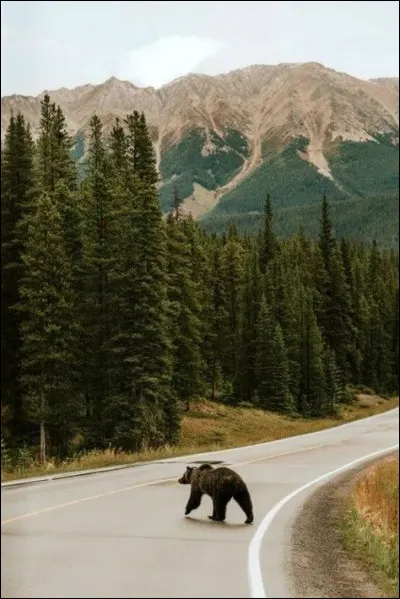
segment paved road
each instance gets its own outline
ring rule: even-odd
[[[167,460],[126,469],[18,487],[2,487],[1,502],[2,533],[1,546],[1,597],[8,598],[184,598],[294,597],[287,562],[291,525],[305,500],[323,480],[319,481],[296,494],[298,489],[329,472],[374,453],[392,448],[398,443],[399,413],[399,409],[330,430],[250,447]],[[244,515],[235,503],[229,503],[226,524],[210,522],[207,517],[212,503],[205,497],[200,508],[185,519],[184,510],[189,488],[176,482],[186,465],[198,461],[217,461],[235,468],[248,483],[254,501],[255,523],[251,526],[244,524]]]

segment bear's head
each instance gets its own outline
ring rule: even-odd
[[[182,477],[179,478],[178,481],[181,484],[190,484],[192,480],[192,476],[194,469],[194,467],[190,467],[188,465]]]

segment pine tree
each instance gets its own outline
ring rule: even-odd
[[[317,284],[318,292],[316,310],[318,321],[326,341],[334,351],[340,368],[346,378],[351,381],[351,373],[353,373],[353,381],[357,376],[357,371],[359,360],[356,343],[357,333],[352,316],[352,302],[351,289],[346,277],[342,253],[338,248],[333,235],[333,229],[327,200],[324,195],[322,203],[321,223],[320,227],[319,246],[323,262],[317,275]]]
[[[346,379],[350,380],[357,367],[356,344],[356,330],[352,321],[351,312],[351,297],[349,288],[347,283],[341,255],[336,247],[332,250],[328,275],[328,292],[325,298],[324,317],[323,321],[326,338],[329,344],[337,356],[338,364]]]
[[[111,151],[110,155],[111,169],[114,177],[112,177],[114,186],[121,188],[125,191],[130,183],[129,176],[130,178],[128,147],[128,140],[119,119],[117,118],[111,132],[109,143]]]
[[[21,324],[22,338],[22,359],[24,399],[32,418],[40,427],[41,450],[40,455],[42,463],[46,458],[46,436],[50,441],[50,448],[52,453],[63,456],[68,453],[68,444],[73,434],[74,424],[77,420],[79,407],[73,383],[74,374],[71,370],[75,337],[70,266],[66,254],[62,231],[61,218],[54,201],[44,193],[39,199],[36,211],[30,218],[26,248],[22,256],[24,272],[20,287],[20,296],[26,318]]]
[[[227,241],[222,250],[221,259],[221,264],[222,276],[226,301],[227,316],[225,345],[223,356],[223,369],[224,373],[232,384],[234,388],[234,396],[237,398],[239,378],[240,338],[242,306],[243,279],[244,273],[244,254],[243,249],[238,239],[233,235]]]
[[[198,306],[196,313],[199,320],[200,350],[201,367],[200,371],[201,381],[199,392],[206,393],[207,384],[206,363],[206,357],[207,353],[206,344],[206,339],[208,323],[208,318],[211,302],[211,271],[208,251],[207,240],[205,233],[196,223],[193,219],[191,215],[184,220],[183,225],[190,249],[191,278],[195,287]]]
[[[368,332],[369,332],[364,357],[364,371],[369,385],[378,391],[387,392],[396,388],[398,383],[394,381],[397,366],[394,366],[396,358],[397,332],[393,335],[393,329],[397,327],[398,315],[398,304],[395,303],[398,297],[398,265],[394,266],[397,275],[393,276],[391,261],[389,255],[382,251],[374,241],[366,261],[365,275],[367,283],[366,297],[369,309]]]
[[[312,275],[311,279],[305,280],[303,279],[304,284],[309,288],[314,288],[313,297],[313,308],[320,327],[324,330],[329,328],[329,322],[327,322],[326,313],[325,314],[328,295],[329,281],[329,275],[326,269],[324,261],[323,254],[319,245],[317,245],[313,248],[312,265]]]
[[[60,179],[56,184],[54,193],[50,195],[54,200],[57,210],[60,214],[63,239],[66,257],[70,270],[70,283],[72,291],[71,304],[74,315],[75,331],[75,345],[71,365],[71,370],[74,374],[73,382],[76,393],[83,393],[84,365],[86,361],[86,349],[83,342],[83,330],[84,323],[82,319],[85,304],[84,297],[85,288],[82,279],[84,274],[83,265],[83,216],[78,193],[69,189],[64,180]]]
[[[52,170],[54,145],[53,142],[53,126],[56,108],[55,103],[51,103],[49,94],[45,94],[41,104],[40,135],[37,144],[37,175],[39,190],[54,191],[54,183],[53,179],[54,171]]]
[[[113,212],[111,214],[110,245],[113,262],[108,274],[108,286],[113,290],[110,311],[110,330],[109,349],[113,355],[113,359],[109,361],[109,377],[112,382],[109,386],[109,393],[104,413],[108,431],[107,437],[113,446],[128,451],[137,450],[142,447],[160,443],[163,438],[160,428],[162,428],[163,416],[161,408],[147,405],[145,398],[136,396],[134,388],[135,382],[132,365],[136,358],[137,349],[135,335],[137,326],[135,308],[138,300],[137,285],[137,262],[134,250],[136,242],[135,221],[138,200],[136,190],[131,181],[126,188],[121,181],[110,178],[110,186]],[[149,417],[153,408],[153,419]],[[118,171],[112,173],[118,178]]]
[[[180,206],[182,203],[182,199],[180,198],[178,189],[176,185],[175,184],[173,192],[173,196],[171,208],[171,211],[177,221],[179,219],[181,215],[180,210]]]
[[[273,321],[270,307],[266,304],[265,295],[261,300],[257,324],[256,348],[255,357],[256,400],[263,409],[268,409],[269,405],[268,397],[269,387],[270,365],[272,357],[271,339],[275,325]]]
[[[337,411],[339,403],[344,403],[345,391],[341,374],[338,368],[333,350],[327,345],[325,345],[324,352],[325,382],[325,395],[324,393],[325,401],[321,407],[322,415],[333,416],[337,415]]]
[[[112,168],[109,180],[113,203],[113,265],[109,274],[109,281],[116,295],[113,302],[114,311],[111,344],[113,358],[110,373],[113,383],[105,413],[110,426],[111,443],[115,446],[127,450],[135,450],[177,440],[179,432],[179,413],[177,399],[171,387],[172,365],[171,342],[169,336],[166,265],[166,236],[155,185],[157,176],[151,142],[144,119],[136,112],[125,120],[128,130],[126,135],[117,121],[111,135],[111,162]]]
[[[1,156],[1,314],[1,386],[2,406],[6,406],[11,413],[11,419],[9,423],[12,440],[18,443],[25,430],[20,383],[21,369],[21,344],[20,327],[23,316],[22,312],[14,309],[20,302],[20,283],[23,272],[22,254],[26,240],[26,228],[24,220],[33,207],[33,198],[32,191],[34,186],[33,171],[33,145],[29,128],[22,115],[11,118],[4,142],[4,146]]]
[[[83,252],[82,267],[84,276],[85,292],[82,318],[83,346],[86,350],[84,381],[89,439],[88,446],[105,447],[110,440],[111,433],[106,421],[106,412],[110,391],[110,373],[113,363],[113,355],[111,350],[112,324],[112,316],[116,307],[116,299],[114,291],[110,284],[110,274],[114,267],[115,259],[113,241],[113,227],[114,209],[109,180],[109,167],[102,135],[102,126],[99,118],[95,115],[90,121],[91,131],[88,161],[88,177],[83,190],[82,199],[84,219],[83,236]]]
[[[277,242],[275,234],[273,230],[273,218],[270,197],[269,193],[267,196],[264,211],[264,225],[261,231],[260,240],[260,269],[263,274],[266,274],[268,266],[275,257],[277,249]]]
[[[301,348],[301,376],[298,403],[298,410],[306,415],[317,416],[324,416],[326,413],[326,383],[324,367],[324,345],[321,333],[319,329],[313,308],[313,301],[310,291],[302,291],[302,316],[301,329],[302,333]]]
[[[353,268],[351,252],[351,247],[349,241],[343,238],[342,238],[340,242],[340,248],[346,280],[347,284],[349,288],[352,300],[352,306],[356,296],[355,282]]]
[[[367,336],[363,367],[364,371],[364,379],[367,385],[378,392],[386,392],[390,390],[391,370],[392,363],[391,358],[391,344],[390,331],[385,327],[385,323],[378,303],[372,298],[370,298],[368,304]]]
[[[139,114],[136,110],[132,114],[127,116],[125,121],[128,128],[128,141],[130,162],[133,172],[138,175],[140,179],[151,187],[157,184],[158,180],[158,174],[156,168],[156,161],[150,136],[148,130],[145,117],[143,113]]]
[[[257,324],[262,292],[262,283],[257,252],[252,247],[247,254],[243,296],[243,312],[241,336],[240,373],[241,381],[240,388],[242,400],[251,401],[255,391],[256,386],[255,375],[255,367]]]
[[[368,268],[368,282],[369,288],[372,294],[374,294],[377,288],[379,282],[381,278],[381,267],[382,261],[380,251],[377,244],[376,240],[374,238],[373,242],[372,247],[370,254]]]
[[[36,164],[38,191],[50,193],[54,192],[58,182],[63,180],[70,190],[76,189],[76,169],[71,154],[73,143],[72,139],[68,133],[64,115],[60,107],[51,102],[48,94],[46,94],[41,102],[41,115],[39,137],[37,144],[37,159]]]
[[[341,253],[346,281],[346,284],[349,292],[348,299],[348,311],[349,317],[352,323],[351,338],[351,351],[349,357],[350,359],[351,379],[356,384],[361,383],[361,371],[362,355],[360,347],[360,333],[359,329],[360,325],[359,315],[360,311],[360,305],[361,287],[357,286],[354,264],[354,258],[352,255],[352,249],[347,239],[341,239]]]
[[[259,403],[262,408],[279,412],[291,412],[293,407],[293,402],[289,392],[289,367],[286,349],[282,332],[280,325],[274,322],[271,311],[263,296],[261,303],[257,329],[255,365],[255,369],[257,388],[257,398]]]
[[[132,308],[132,338],[135,342],[135,352],[130,359],[132,387],[132,397],[153,414],[160,414],[158,430],[161,435],[157,439],[150,430],[140,442],[155,445],[165,442],[175,442],[179,434],[179,413],[177,401],[171,389],[172,366],[171,343],[169,336],[167,293],[166,234],[156,188],[157,173],[155,167],[154,153],[144,117],[135,114],[127,119],[128,125],[131,162],[135,177],[134,193],[135,197],[135,208],[132,215],[132,226],[134,237],[133,253],[135,258],[133,286],[135,290],[136,301]]]
[[[171,335],[173,347],[173,368],[172,385],[180,401],[186,404],[186,409],[189,410],[190,404],[190,399],[197,395],[201,389],[202,360],[201,351],[201,331],[199,291],[199,287],[194,278],[191,261],[191,248],[189,240],[189,231],[185,221],[179,220],[179,212],[174,211],[174,213],[170,213],[167,219],[168,253],[168,295],[170,306]]]
[[[53,188],[55,189],[58,182],[63,181],[70,190],[75,190],[77,183],[77,174],[76,167],[72,158],[73,141],[67,130],[66,119],[59,105],[57,106],[54,117],[52,136],[52,143],[54,144],[53,155],[53,167],[54,171],[53,182]]]
[[[322,200],[321,209],[319,244],[326,270],[329,272],[330,263],[332,252],[335,246],[335,242],[332,222],[330,214],[329,205],[326,195],[324,195]]]
[[[67,257],[71,265],[73,278],[73,287],[76,293],[80,290],[82,283],[81,277],[82,263],[82,226],[83,216],[81,207],[79,203],[79,197],[77,193],[70,190],[64,181],[61,178],[56,184],[53,196],[57,204],[62,221],[62,227]]]
[[[136,282],[137,302],[134,308],[135,320],[137,324],[135,329],[136,353],[132,366],[136,397],[143,397],[148,405],[161,408],[165,417],[165,440],[169,442],[175,441],[178,433],[179,421],[176,400],[171,391],[172,364],[171,359],[171,342],[169,337],[167,296],[166,259],[166,237],[156,191],[152,188],[144,187],[140,193],[137,213],[135,217],[135,251],[137,259],[135,284]]]
[[[228,229],[228,234],[227,239],[230,240],[238,240],[238,235],[237,228],[235,224],[236,223],[231,222]]]
[[[300,357],[301,343],[301,276],[298,265],[289,264],[285,264],[283,275],[285,283],[282,290],[283,291],[279,313],[279,320],[281,325],[287,352],[289,375],[289,388],[291,396],[294,398],[298,397],[300,380],[300,365],[301,361]]]
[[[278,322],[275,327],[272,339],[273,359],[270,366],[271,370],[271,381],[269,399],[271,405],[276,411],[283,412],[294,412],[294,401],[289,388],[290,379],[289,364],[285,342],[281,326]]]
[[[211,388],[211,398],[214,402],[217,398],[217,392],[220,386],[222,375],[223,358],[225,350],[225,343],[228,327],[228,310],[225,286],[224,285],[221,258],[222,251],[220,243],[215,240],[210,247],[211,258],[210,289],[210,308],[208,313],[206,333],[205,334],[205,355]]]

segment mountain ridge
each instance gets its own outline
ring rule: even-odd
[[[215,76],[193,73],[177,78],[157,89],[153,87],[140,87],[128,81],[112,77],[99,85],[89,84],[81,85],[71,89],[65,87],[55,90],[46,90],[35,96],[29,96],[16,94],[1,97],[2,109],[2,136],[9,119],[11,109],[19,109],[18,103],[30,105],[31,109],[40,109],[40,101],[46,93],[62,107],[72,124],[71,132],[76,133],[82,125],[82,117],[88,119],[95,112],[105,117],[111,114],[123,114],[125,110],[132,110],[134,103],[149,105],[139,107],[144,109],[150,125],[157,125],[161,108],[168,115],[172,103],[179,99],[183,92],[190,91],[192,96],[188,99],[193,103],[195,99],[207,101],[205,106],[218,113],[218,101],[225,99],[227,94],[231,94],[231,104],[240,106],[244,99],[251,100],[254,95],[261,94],[264,100],[269,100],[278,92],[289,91],[289,97],[294,94],[293,83],[312,83],[318,88],[325,77],[325,84],[337,83],[339,87],[356,88],[360,90],[368,90],[370,97],[380,104],[398,125],[398,105],[396,94],[399,85],[397,77],[388,77],[363,80],[334,70],[314,62],[306,63],[284,63],[277,65],[253,65]],[[39,113],[30,115],[34,129],[38,125]],[[229,120],[229,114],[225,114],[224,120]],[[192,111],[191,118],[195,117]]]
[[[371,181],[371,192],[398,190],[398,169],[393,171],[398,144],[399,114],[399,77],[360,79],[314,62],[271,65],[253,65],[214,76],[192,73],[176,79],[159,88],[143,87],[111,77],[99,85],[87,84],[71,89],[63,88],[33,96],[12,95],[1,98],[2,111],[1,134],[3,138],[12,112],[22,112],[31,124],[33,135],[37,135],[40,116],[40,101],[46,93],[63,109],[70,132],[80,144],[76,157],[81,161],[86,151],[89,120],[95,112],[102,120],[106,134],[110,131],[116,117],[123,118],[132,110],[144,111],[152,135],[160,176],[161,204],[167,210],[175,185],[184,201],[182,209],[197,218],[210,214],[233,193],[244,190],[240,202],[245,203],[251,177],[264,181],[259,171],[264,169],[269,177],[268,165],[277,164],[286,156],[292,172],[297,169],[310,182],[310,201],[315,201],[316,184],[329,186],[339,198],[363,195],[361,170],[354,175],[361,182],[354,186],[345,173],[356,165],[361,169],[377,170],[376,182]],[[382,179],[378,164],[384,156],[391,166]],[[275,183],[278,194],[286,178],[282,170],[283,183]],[[344,155],[348,163],[338,163]]]

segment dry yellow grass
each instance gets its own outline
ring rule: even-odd
[[[344,407],[337,418],[319,419],[314,420],[288,417],[248,407],[231,407],[207,401],[192,402],[190,411],[183,414],[180,444],[174,447],[164,447],[159,449],[128,454],[121,453],[110,450],[90,452],[77,458],[56,465],[52,460],[42,466],[36,463],[10,472],[2,471],[2,481],[39,475],[134,463],[140,461],[159,459],[205,451],[209,451],[275,440],[328,428],[385,411],[398,406],[398,398],[383,400],[374,396],[367,405],[362,405],[359,400],[352,405]]]
[[[398,397],[386,400],[374,396],[367,406],[358,400],[353,404],[343,408],[339,417],[322,419],[296,419],[256,409],[239,407],[235,408],[209,402],[201,402],[193,404],[191,412],[182,420],[182,444],[202,446],[216,445],[220,448],[246,445],[254,443],[279,439],[332,427],[364,417],[370,416],[398,406]]]
[[[388,538],[398,535],[399,515],[399,457],[390,457],[378,465],[371,467],[360,479],[356,484],[353,492],[354,504],[361,517],[372,525],[376,533]]]
[[[345,537],[348,547],[363,561],[375,575],[378,582],[389,596],[398,597],[399,588],[398,583],[399,551],[399,459],[398,455],[389,457],[370,467],[360,475],[352,490],[349,508],[345,518]]]

